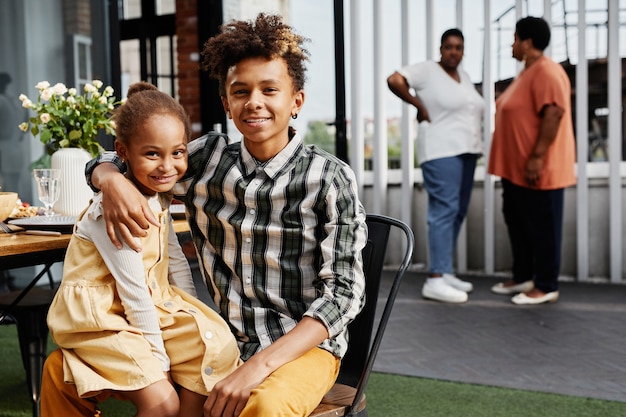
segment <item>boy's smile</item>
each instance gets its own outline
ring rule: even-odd
[[[245,58],[229,69],[226,81],[226,96],[222,98],[224,108],[229,118],[233,120],[237,128],[243,135],[246,148],[258,161],[265,161],[273,157],[283,149],[288,142],[288,129],[291,116],[300,112],[304,99],[304,91],[294,91],[293,81],[288,71],[287,62],[282,58],[268,59],[261,57]]]

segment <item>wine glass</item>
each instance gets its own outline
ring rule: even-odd
[[[60,194],[60,181],[61,169],[34,169],[33,171],[35,179],[37,183],[38,195],[39,200],[45,205],[45,212],[46,218],[55,215],[52,208],[54,204],[58,199]]]

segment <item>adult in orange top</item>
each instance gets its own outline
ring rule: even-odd
[[[575,184],[575,146],[571,110],[571,87],[569,79],[561,66],[543,54],[550,41],[550,29],[545,19],[534,17],[524,17],[517,22],[512,52],[514,58],[525,63],[524,68],[496,101],[495,127],[490,154],[488,172],[501,177],[503,193],[503,214],[508,230],[513,258],[512,279],[492,286],[492,291],[499,294],[516,294],[512,300],[515,304],[537,304],[558,301],[558,282],[562,234],[564,189]]]

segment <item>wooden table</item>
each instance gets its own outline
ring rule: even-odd
[[[59,236],[43,236],[20,233],[8,234],[2,233],[0,237],[0,271],[31,266],[43,265],[43,269],[39,272],[23,290],[0,294],[0,322],[7,315],[11,315],[16,319],[22,359],[26,374],[27,382],[33,403],[33,416],[39,417],[39,404],[42,372],[47,350],[48,330],[46,322],[47,311],[56,290],[49,271],[51,266],[55,263],[63,261],[72,234],[63,234]],[[189,232],[189,224],[184,220],[174,220],[174,228],[177,234]],[[36,286],[37,282],[47,273],[50,278],[50,286]]]
[[[8,234],[4,233],[0,235],[0,269],[4,270],[42,264],[49,260],[57,262],[62,260],[70,240],[71,234],[64,234],[60,236],[43,236],[20,233]]]

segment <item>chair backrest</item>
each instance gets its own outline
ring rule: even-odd
[[[352,407],[356,406],[361,401],[395,300],[403,276],[410,265],[414,246],[414,236],[412,230],[404,223],[388,216],[368,214],[366,220],[368,227],[368,241],[362,252],[364,272],[366,281],[366,303],[362,311],[348,327],[349,335],[349,348],[342,361],[340,372],[337,382],[357,388]],[[373,340],[372,335],[374,331],[377,301],[379,297],[380,285],[389,236],[392,228],[396,228],[404,234],[406,241],[404,255],[401,263],[398,267],[389,293],[386,298],[383,311]]]

